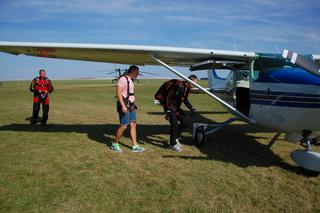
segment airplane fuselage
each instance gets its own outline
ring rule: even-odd
[[[307,130],[313,133],[312,137],[319,137],[320,133],[320,78],[301,68],[292,64],[280,56],[275,54],[263,54],[258,57],[249,63],[249,66],[243,70],[236,70],[236,72],[231,71],[226,78],[219,77],[215,70],[208,70],[208,76],[210,91],[218,95],[230,104],[235,106],[237,110],[244,114],[254,121],[256,125],[277,132],[284,132],[288,134],[291,141],[298,141],[302,136],[302,132]]]
[[[307,130],[313,132],[316,138],[320,132],[320,78],[308,72],[301,68],[289,66],[287,62],[281,59],[272,59],[268,58],[252,62],[251,70],[250,89],[250,110],[249,117],[255,120],[258,125],[278,132],[293,133],[299,133],[301,136],[301,132]]]

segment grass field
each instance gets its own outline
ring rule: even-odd
[[[136,87],[138,107],[138,134],[139,142],[148,149],[146,153],[131,153],[129,133],[121,141],[124,153],[115,153],[108,149],[114,138],[114,134],[118,126],[118,120],[114,105],[115,87],[108,80],[54,81],[55,91],[50,97],[49,127],[30,126],[29,119],[32,109],[32,94],[28,91],[29,81],[4,82],[0,90],[0,212],[320,212],[320,177],[307,176],[289,157],[291,150],[300,148],[298,144],[292,144],[285,141],[283,135],[278,136],[273,132],[269,132],[241,122],[235,123],[208,137],[208,145],[200,149],[193,147],[191,126],[183,135],[184,152],[178,153],[168,149],[169,131],[169,124],[164,118],[160,107],[152,103],[154,93],[161,84],[160,80],[142,80]],[[201,114],[192,121],[199,122],[221,121],[232,116],[205,95],[191,95],[191,101]],[[318,152],[320,147],[314,147]]]

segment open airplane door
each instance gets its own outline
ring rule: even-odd
[[[248,64],[244,62],[234,61],[220,61],[208,60],[200,63],[195,64],[190,67],[190,71],[207,70],[209,91],[215,94],[222,99],[231,105],[244,114],[247,115],[249,114],[250,103],[249,86],[249,77],[248,79],[249,71]]]
[[[228,93],[229,92],[233,89],[233,78],[234,74],[232,71],[228,70],[222,71],[225,73],[221,73],[221,70],[220,72],[215,69],[213,69],[207,71],[208,77],[208,82],[209,90],[213,92],[224,91]],[[224,76],[220,76],[223,74],[224,74]]]

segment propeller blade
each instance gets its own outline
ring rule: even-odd
[[[115,71],[111,71],[110,73],[110,70],[98,70],[94,72],[105,72],[103,73],[109,72],[107,74],[111,74],[116,72]]]
[[[320,77],[320,66],[314,62],[314,61],[296,53],[285,49],[283,52],[282,57],[288,60],[293,64],[295,64],[299,66],[309,72],[319,77]]]
[[[112,74],[117,72],[115,71],[113,71],[106,74]]]
[[[143,73],[157,76],[158,74],[153,73],[145,71],[139,71],[139,73]]]

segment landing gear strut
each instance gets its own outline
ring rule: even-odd
[[[242,119],[238,116],[236,116],[229,119],[224,122],[211,124],[195,123],[193,125],[193,140],[194,144],[198,147],[203,147],[206,143],[206,136],[214,133],[233,122]]]
[[[309,137],[312,133],[311,131],[305,130],[302,135],[303,137],[303,139],[301,139],[300,144],[302,146],[306,148],[306,151],[312,151],[311,145],[312,141],[313,140]]]

